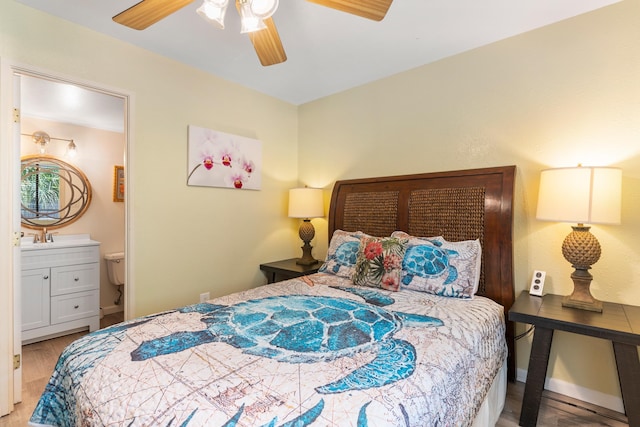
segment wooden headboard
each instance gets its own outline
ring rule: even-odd
[[[486,296],[502,305],[506,315],[514,300],[513,257],[512,233],[513,223],[512,205],[514,188],[515,166],[489,168],[336,181],[333,189],[329,214],[329,241],[335,230],[358,231],[377,236],[387,236],[399,229],[415,236],[442,236],[449,241],[472,240],[479,239],[483,247],[482,266],[478,295]],[[513,322],[507,322],[507,344],[509,349],[508,376],[511,381],[515,380],[515,339]]]

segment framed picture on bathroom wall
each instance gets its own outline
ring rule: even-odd
[[[124,202],[125,180],[124,170],[124,166],[114,166],[113,196],[113,202]]]

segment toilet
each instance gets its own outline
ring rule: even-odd
[[[104,255],[104,259],[106,260],[108,276],[111,283],[117,287],[119,294],[118,298],[113,303],[117,305],[120,305],[123,293],[122,291],[122,287],[125,283],[125,267],[124,252],[117,252],[115,253],[108,253]]]

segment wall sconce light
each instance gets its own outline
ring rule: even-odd
[[[302,218],[303,220],[299,229],[299,235],[304,244],[302,248],[303,256],[295,262],[300,265],[313,265],[319,261],[314,259],[311,253],[312,247],[309,242],[315,237],[315,230],[310,220],[312,218],[324,217],[323,193],[322,189],[310,188],[307,187],[303,188],[289,189],[289,197],[288,216],[292,218]]]
[[[34,143],[38,145],[40,154],[45,154],[46,152],[46,148],[51,139],[50,137],[46,132],[42,131],[36,131],[31,135]]]
[[[32,134],[20,134],[23,136],[30,136],[35,144],[39,146],[39,150],[40,154],[46,154],[47,147],[51,140],[64,141],[70,143],[67,145],[66,154],[70,157],[75,157],[77,154],[77,147],[73,139],[67,139],[50,137],[50,135],[43,131],[37,131]]]
[[[69,143],[67,147],[67,155],[72,158],[76,156],[77,154],[77,147],[72,139]]]
[[[578,223],[572,227],[573,231],[566,237],[562,245],[562,254],[575,270],[571,275],[574,285],[573,294],[563,297],[562,306],[598,312],[602,312],[602,302],[594,298],[590,292],[590,284],[593,277],[588,271],[600,258],[601,246],[586,224],[619,224],[621,213],[621,169],[604,167],[578,167],[550,169],[541,171],[539,195],[536,218],[540,220]]]

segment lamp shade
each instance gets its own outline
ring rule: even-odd
[[[251,9],[254,15],[255,15],[261,19],[265,19],[272,16],[278,8],[279,0],[251,0]]]
[[[251,3],[247,0],[240,0],[240,6],[239,11],[241,19],[241,33],[243,34],[258,31],[266,28],[266,26],[261,18],[255,15],[251,7]]]
[[[622,173],[620,168],[598,167],[580,167],[548,169],[541,172],[539,193],[536,218],[542,220],[588,224],[619,224],[621,215],[621,187]]]
[[[295,188],[289,190],[289,197],[288,216],[294,218],[316,218],[324,216],[323,191],[322,189],[310,188]]]
[[[202,5],[195,11],[207,21],[213,24],[219,28],[224,30],[224,19],[226,11],[228,4],[228,0],[204,0]]]

